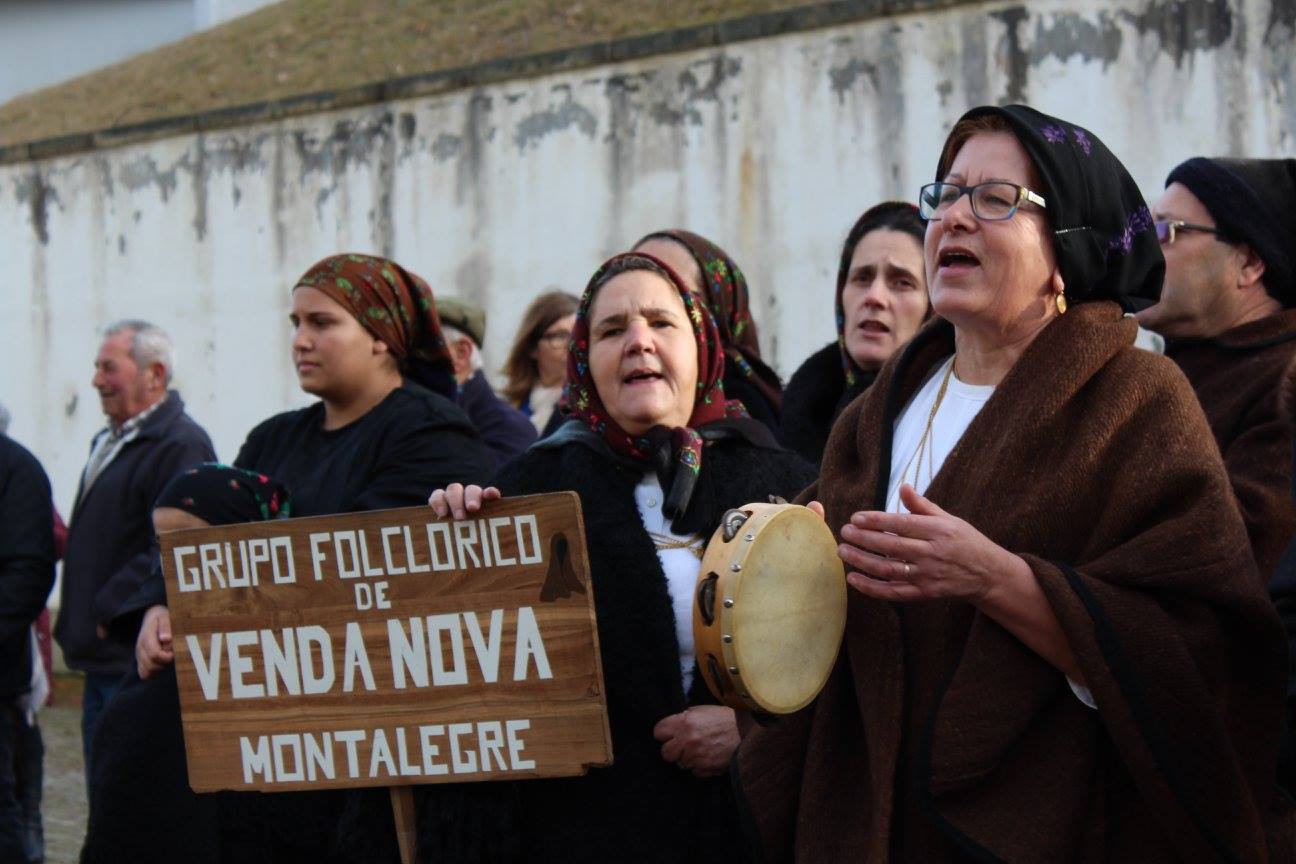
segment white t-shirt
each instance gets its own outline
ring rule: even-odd
[[[994,391],[994,386],[977,386],[964,383],[954,375],[950,375],[946,392],[933,419],[931,433],[919,461],[918,452],[934,404],[953,361],[952,356],[939,366],[901,412],[895,423],[892,450],[891,470],[886,510],[890,512],[908,512],[899,501],[899,488],[902,483],[910,483],[920,495],[925,491],[958,441]]]
[[[920,459],[917,452],[938,394],[954,361],[952,356],[938,367],[901,412],[895,423],[892,450],[891,475],[888,489],[887,512],[908,512],[899,499],[899,486],[907,481],[920,494],[924,493],[948,456],[994,391],[994,386],[967,385],[951,373],[945,395],[932,419],[932,430]],[[1090,708],[1096,708],[1091,692],[1068,678],[1068,683],[1076,697]]]
[[[659,561],[666,579],[675,619],[675,628],[680,651],[680,665],[684,689],[686,693],[691,685],[695,658],[695,650],[692,625],[696,584],[702,566],[699,552],[703,549],[704,538],[697,534],[683,535],[675,533],[662,510],[664,495],[655,473],[648,472],[636,487],[635,497],[641,520],[646,530],[660,539],[689,544],[687,548],[664,548],[667,544],[654,540]]]

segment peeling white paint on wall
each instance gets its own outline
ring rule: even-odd
[[[1175,163],[1196,154],[1275,155],[1296,152],[1296,5],[1290,0],[1143,0],[1016,5],[1000,3],[885,19],[411,100],[0,168],[0,259],[7,282],[0,299],[0,399],[13,411],[12,435],[32,447],[51,473],[59,506],[67,513],[90,438],[103,422],[89,381],[99,326],[122,317],[147,317],[173,332],[179,348],[179,385],[192,413],[211,432],[221,458],[231,460],[248,429],[272,413],[305,404],[289,361],[288,296],[295,277],[320,257],[343,250],[385,253],[428,279],[437,293],[464,296],[488,308],[487,361],[498,366],[528,299],[551,284],[579,292],[597,263],[653,229],[683,225],[711,237],[732,253],[748,274],[763,347],[783,376],[832,337],[832,293],[839,243],[858,212],[883,198],[912,198],[931,173],[946,130],[968,106],[1019,98],[1096,131],[1152,196]]]

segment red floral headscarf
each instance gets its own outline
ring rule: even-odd
[[[698,265],[702,276],[703,300],[716,322],[723,351],[741,375],[761,392],[777,412],[781,406],[782,385],[778,377],[762,359],[756,325],[750,310],[749,290],[744,274],[737,264],[723,249],[704,237],[684,229],[671,229],[652,233],[638,241],[637,246],[650,239],[661,238],[672,240],[686,248]]]
[[[328,257],[309,268],[293,287],[310,287],[319,290],[348,310],[370,334],[386,343],[407,374],[420,384],[448,397],[454,394],[453,363],[444,339],[431,288],[422,278],[389,260],[372,256],[348,253]]]
[[[695,298],[678,275],[659,259],[642,253],[626,253],[612,257],[595,271],[580,301],[569,348],[564,402],[573,418],[584,423],[620,455],[639,462],[667,468],[665,515],[671,518],[684,513],[702,464],[703,440],[697,428],[728,418],[747,416],[740,402],[726,400],[722,383],[725,360],[718,329],[708,309]],[[613,420],[599,396],[589,364],[591,307],[597,291],[618,274],[642,269],[665,277],[681,296],[698,348],[698,376],[692,413],[686,426],[670,429],[656,427],[645,436],[632,436]]]

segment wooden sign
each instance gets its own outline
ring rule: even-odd
[[[177,531],[160,535],[191,788],[197,791],[363,787],[580,775],[593,765],[610,765],[612,755],[582,515],[574,492],[493,501],[467,521],[442,521],[424,507]]]

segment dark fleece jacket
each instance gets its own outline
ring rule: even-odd
[[[0,432],[0,597],[0,699],[10,701],[29,690],[32,672],[31,626],[44,607],[55,577],[55,558],[53,508],[50,484],[43,469],[31,452]]]
[[[796,371],[784,389],[783,406],[779,436],[784,445],[816,465],[820,464],[831,427],[848,403],[871,385],[875,373],[856,371],[867,378],[848,392],[839,344],[834,341],[810,356]]]
[[[1167,359],[1132,348],[1134,326],[1111,301],[1080,304],[1038,334],[968,428],[927,490],[927,497],[1029,563],[1098,706],[1091,710],[1074,697],[1063,674],[966,601],[888,604],[851,591],[843,650],[826,688],[808,709],[745,737],[734,768],[768,861],[1263,862],[1292,847],[1292,837],[1272,837],[1280,805],[1274,781],[1286,660],[1281,627],[1256,575],[1224,467],[1184,375]],[[830,526],[841,526],[856,510],[885,506],[894,418],[935,366],[953,351],[953,327],[938,318],[884,368],[870,391],[846,410],[834,428],[816,488]]]
[[[69,667],[80,671],[122,675],[134,664],[131,647],[97,636],[97,626],[107,626],[123,604],[149,580],[158,553],[151,520],[152,506],[159,492],[181,470],[216,457],[208,434],[186,413],[180,395],[172,390],[140,427],[137,437],[125,444],[88,489],[78,489],[77,502],[72,513],[62,573],[61,602],[54,632]]]
[[[652,542],[641,524],[633,495],[639,478],[577,442],[555,447],[537,445],[503,468],[495,484],[508,496],[570,490],[579,492],[585,521],[614,754],[614,765],[579,778],[423,787],[415,793],[419,804],[419,861],[441,864],[511,861],[544,862],[717,862],[746,860],[729,781],[724,777],[702,781],[663,760],[651,730],[658,721],[691,705],[715,702],[696,672],[689,694],[683,690],[673,612],[665,579]],[[726,509],[773,495],[792,496],[813,477],[813,469],[793,454],[731,439],[708,444],[694,503],[711,514],[715,526]],[[348,854],[353,861],[396,861],[389,807],[384,793],[357,797],[356,827],[344,828],[355,844]]]
[[[1291,498],[1292,458],[1289,433],[1279,413],[1278,396],[1282,376],[1296,354],[1296,310],[1289,309],[1233,329],[1212,339],[1170,342],[1166,353],[1180,366],[1194,388],[1221,451],[1246,527],[1261,579],[1270,580],[1281,556],[1296,530],[1296,509]]]

